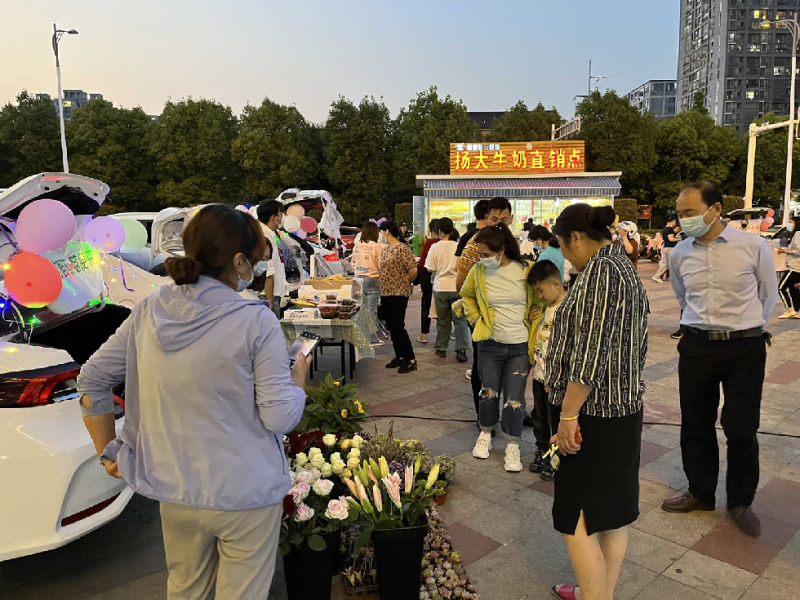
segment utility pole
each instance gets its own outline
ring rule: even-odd
[[[589,68],[588,89],[588,94],[591,95],[592,89],[591,90],[592,76],[592,61],[590,58],[589,63]]]

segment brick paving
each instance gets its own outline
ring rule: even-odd
[[[646,426],[642,437],[640,518],[630,529],[630,541],[616,596],[617,600],[796,599],[800,588],[800,439],[761,434],[761,481],[753,509],[761,516],[764,533],[757,541],[742,535],[725,516],[725,462],[721,466],[717,512],[672,515],[659,510],[661,501],[687,488],[679,448],[679,408],[676,341],[668,337],[678,326],[679,310],[669,285],[650,281],[656,265],[640,262],[640,271],[651,302],[650,347],[646,370]],[[381,348],[376,359],[360,361],[356,373],[361,399],[371,404],[369,429],[386,430],[393,421],[396,437],[423,441],[435,452],[454,456],[460,465],[445,505],[439,508],[472,579],[484,600],[545,600],[552,584],[575,581],[561,536],[551,528],[552,485],[526,469],[516,475],[504,472],[502,464],[503,439],[497,437],[489,460],[478,461],[470,455],[477,433],[474,423],[460,421],[474,418],[473,400],[464,367],[451,356],[436,359],[432,344],[416,345],[420,370],[403,376],[384,368],[390,349]],[[164,598],[166,577],[156,503],[138,497],[117,521],[61,550],[0,564],[0,595],[4,598],[93,599]],[[769,328],[775,337],[768,354],[760,430],[800,436],[800,396],[795,385],[800,376],[800,320],[772,320]],[[412,300],[407,321],[413,340],[419,331],[419,295]],[[339,355],[333,348],[323,357],[323,370],[339,375]],[[532,430],[525,429],[521,448],[526,466],[534,451]],[[270,599],[286,598],[279,573]],[[334,586],[334,598],[345,598],[341,582]],[[719,431],[721,457],[725,458],[725,436]],[[422,420],[406,417],[447,418],[453,421]]]

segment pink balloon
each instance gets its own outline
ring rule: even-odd
[[[769,210],[766,215],[768,217],[773,217],[775,213],[774,209],[769,209]]]
[[[109,217],[97,217],[87,224],[85,231],[85,240],[94,248],[99,251],[109,253],[118,251],[125,241],[126,237],[125,230],[122,224],[116,219]]]
[[[306,239],[306,238],[308,234],[302,229],[301,229],[294,233],[301,239]]]
[[[35,253],[45,252],[61,248],[71,239],[75,232],[76,226],[75,217],[70,209],[61,202],[49,199],[42,199],[31,203],[22,210],[18,218],[16,226],[16,236],[18,244],[22,250]]]
[[[760,226],[760,230],[762,231],[766,231],[769,229],[770,225],[768,222],[769,221],[765,219],[765,220],[761,222]]]
[[[308,234],[315,232],[317,229],[317,223],[315,219],[308,216],[306,216],[301,219],[301,230]]]
[[[774,219],[772,216],[768,216],[765,220],[765,222],[769,225],[767,226],[772,226],[774,223]]]

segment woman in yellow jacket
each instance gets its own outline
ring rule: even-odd
[[[472,268],[461,290],[465,315],[473,329],[473,339],[478,342],[479,372],[483,387],[479,397],[479,423],[481,432],[473,450],[473,456],[480,459],[488,459],[491,448],[491,432],[500,420],[502,432],[510,439],[505,454],[505,471],[518,472],[522,469],[519,446],[525,412],[525,393],[535,339],[535,324],[530,323],[529,316],[532,307],[542,305],[539,297],[527,282],[527,276],[533,263],[521,259],[519,246],[507,226],[500,224],[482,229],[475,238],[481,261]],[[501,394],[503,402],[500,410]]]

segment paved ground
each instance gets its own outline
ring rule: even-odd
[[[359,363],[356,379],[361,385],[361,398],[371,403],[376,426],[384,431],[393,420],[397,437],[420,439],[435,451],[456,456],[460,466],[446,504],[440,508],[470,576],[485,600],[547,599],[553,583],[575,581],[563,542],[551,525],[552,486],[531,473],[507,474],[502,467],[503,442],[498,439],[490,460],[474,460],[470,452],[477,433],[474,424],[386,417],[392,415],[461,419],[474,418],[471,390],[462,366],[452,358],[436,359],[431,345],[418,347],[419,372],[401,376],[384,370],[385,356]],[[630,531],[630,543],[616,597],[621,600],[796,599],[800,594],[800,439],[761,435],[761,483],[754,507],[761,516],[764,534],[757,541],[744,537],[732,526],[723,509],[710,514],[672,515],[660,511],[658,503],[688,486],[681,467],[678,428],[667,425],[650,425],[643,434],[641,469],[641,517]],[[117,521],[63,549],[0,564],[0,598],[26,598],[111,600],[164,598],[166,578],[157,505],[137,497]],[[676,329],[679,313],[669,285],[657,285],[649,279],[655,268],[649,262],[640,268],[651,301],[650,348],[647,365],[646,421],[652,423],[679,423],[676,342],[668,337]],[[770,329],[775,335],[768,357],[760,430],[800,436],[800,357],[800,321],[772,321]],[[407,319],[415,337],[419,330],[418,296]],[[522,461],[529,459],[534,448],[531,430],[525,430]],[[718,506],[724,507],[725,462],[721,469]],[[286,596],[278,576],[270,598],[282,599]],[[330,349],[326,364],[338,374],[338,356]],[[724,451],[725,439],[720,433],[720,446]],[[339,588],[334,597],[344,597]]]

